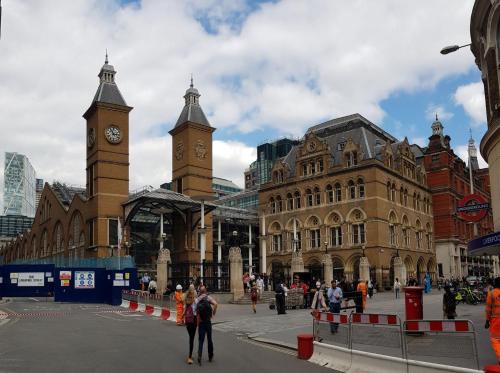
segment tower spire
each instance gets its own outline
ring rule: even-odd
[[[190,84],[190,88],[194,88],[193,79],[193,75],[191,72]]]
[[[108,52],[106,47],[105,61],[105,64],[108,64]]]

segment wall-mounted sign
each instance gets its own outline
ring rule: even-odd
[[[17,285],[20,287],[43,287],[45,284],[45,277],[43,272],[36,272],[32,273],[28,272],[22,273],[22,272],[18,274],[18,280]]]
[[[70,280],[72,276],[70,275],[72,275],[71,271],[60,271],[59,274],[59,279],[62,280]]]
[[[75,289],[91,289],[95,288],[95,272],[93,271],[75,271],[75,275],[74,284]]]
[[[64,279],[62,280],[61,281],[61,287],[66,287],[70,286],[70,280],[68,279]]]
[[[457,212],[461,218],[467,221],[474,222],[479,221],[485,217],[487,213],[490,206],[488,202],[481,195],[475,194],[471,194],[466,196],[462,199],[458,201]]]
[[[468,245],[468,249],[469,255],[498,255],[500,252],[500,231],[498,231],[475,239],[470,241]]]

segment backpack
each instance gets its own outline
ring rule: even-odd
[[[185,322],[188,323],[193,323],[195,322],[195,318],[193,310],[193,306],[192,305],[188,305],[185,312]]]
[[[197,313],[200,317],[200,321],[204,322],[212,320],[211,319],[213,310],[211,305],[209,301],[208,300],[208,296],[205,296],[198,302],[197,307]]]

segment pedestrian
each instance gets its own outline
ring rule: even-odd
[[[257,286],[258,290],[258,297],[260,298],[262,296],[264,289],[264,281],[261,276],[258,276],[257,280],[256,281]]]
[[[244,287],[244,292],[247,292],[247,289],[249,285],[250,277],[248,273],[245,273],[242,278],[243,283]]]
[[[212,325],[211,320],[213,316],[215,316],[217,309],[217,302],[207,294],[207,290],[205,286],[200,286],[200,294],[196,301],[196,310],[198,321],[198,334],[199,338],[198,351],[198,356],[197,360],[199,365],[201,365],[201,361],[205,336],[207,337],[208,351],[209,362],[213,362],[214,353],[214,349],[212,337]]]
[[[451,292],[451,290],[450,286],[446,285],[444,288],[445,292],[443,296],[443,318],[451,319],[455,319],[457,315],[456,314],[456,307],[455,294]]]
[[[188,365],[193,363],[192,356],[194,341],[195,336],[197,327],[196,312],[196,302],[195,304],[196,296],[195,286],[191,284],[188,289],[184,297],[184,305],[183,320],[186,326],[189,338],[189,354],[187,360]]]
[[[253,282],[250,292],[251,301],[252,305],[253,312],[256,313],[256,308],[258,297],[258,290],[257,286],[255,282]]]
[[[149,293],[153,295],[156,294],[157,287],[157,283],[154,278],[149,282],[148,289]]]
[[[366,308],[367,290],[367,282],[359,281],[358,285],[357,286],[357,291],[362,293],[362,306],[363,312],[364,312]]]
[[[285,291],[284,287],[282,283],[280,283],[276,286],[275,291],[276,306],[277,314],[286,314],[285,307]]]
[[[370,279],[367,283],[368,287],[368,298],[373,298],[374,291],[372,290],[374,290],[374,286],[372,281]]]
[[[397,299],[399,298],[399,294],[401,289],[401,283],[400,283],[398,278],[396,278],[394,282],[394,286],[395,298]]]
[[[150,277],[148,273],[145,273],[143,277],[142,278],[141,290],[143,291],[147,291],[149,287],[149,283],[151,278]]]
[[[338,286],[337,288],[336,280],[331,280],[331,286],[329,289],[327,294],[329,301],[330,312],[336,314],[340,313],[341,304],[342,300],[342,291]],[[337,333],[338,329],[338,323],[330,323],[330,330],[332,334]]]
[[[322,285],[320,281],[316,281],[316,291],[314,295],[313,299],[311,303],[311,309],[315,310],[319,310],[318,311],[322,309],[326,312],[327,311],[327,307],[324,295],[324,285]]]
[[[498,359],[500,365],[500,311],[500,277],[496,277],[494,281],[494,289],[488,292],[486,303],[486,317],[485,328],[490,330],[490,340],[493,348],[497,356],[497,361]]]
[[[431,278],[429,273],[428,272],[425,274],[424,281],[424,291],[426,294],[431,292]]]
[[[183,298],[182,287],[179,283],[176,287],[176,291],[174,297],[176,304],[176,321],[177,325],[183,325],[183,315],[184,311]]]

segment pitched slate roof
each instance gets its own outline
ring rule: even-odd
[[[107,57],[105,62],[99,74],[100,82],[99,86],[95,95],[94,96],[92,103],[97,102],[109,103],[123,106],[127,106],[127,105],[117,85],[116,85],[114,77],[116,73],[113,66],[108,64]]]
[[[175,127],[179,126],[186,122],[190,122],[199,124],[204,125],[210,127],[210,124],[207,119],[199,103],[199,99],[200,95],[197,89],[193,85],[192,80],[191,82],[190,88],[188,88],[184,96],[185,100],[185,105],[176,123]]]

